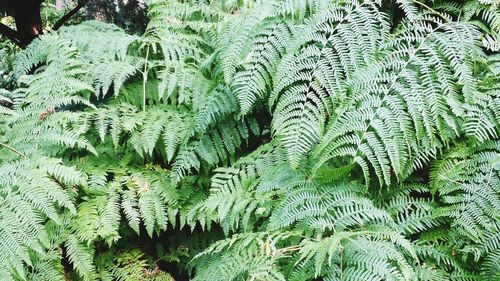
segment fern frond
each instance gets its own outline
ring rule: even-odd
[[[270,98],[270,106],[275,107],[272,126],[274,134],[281,139],[289,155],[290,162],[295,168],[299,162],[320,139],[323,135],[324,125],[329,115],[334,114],[333,110],[347,95],[345,79],[350,77],[355,69],[374,61],[383,34],[387,32],[387,24],[384,16],[379,13],[376,7],[367,2],[350,1],[344,4],[333,5],[312,18],[310,25],[291,46],[294,46],[283,59],[278,67],[273,92]],[[357,25],[358,20],[366,23],[363,25]]]
[[[271,204],[272,193],[259,192],[253,182],[259,177],[274,166],[284,163],[286,159],[283,149],[274,143],[269,143],[238,161],[231,167],[218,168],[214,170],[215,174],[211,180],[211,187],[209,196],[203,201],[190,210],[188,217],[188,223],[193,227],[197,219],[204,227],[208,228],[211,221],[219,222],[222,226],[225,233],[239,229],[249,229],[252,225],[254,220],[253,215],[258,217],[262,214],[267,213]]]
[[[269,225],[270,229],[276,229],[288,227],[296,223],[304,223],[313,229],[328,230],[336,230],[340,231],[357,225],[361,226],[373,221],[377,221],[381,223],[393,224],[392,220],[386,212],[375,207],[371,201],[356,194],[363,190],[356,186],[341,183],[331,186],[321,186],[309,181],[304,180],[296,182],[280,187],[290,191],[285,193],[283,199],[273,212],[271,216]]]
[[[490,231],[497,227],[498,215],[500,211],[500,200],[499,151],[499,144],[497,140],[493,142],[488,142],[478,147],[470,148],[458,147],[455,151],[451,151],[446,157],[433,163],[431,177],[431,190],[439,193],[443,201],[448,207],[443,209],[444,214],[452,218],[452,225],[458,229],[465,235],[474,241],[483,239],[481,233],[485,230]]]
[[[218,163],[227,163],[236,152],[237,149],[241,147],[251,134],[256,135],[260,135],[260,129],[255,119],[252,118],[243,122],[237,122],[231,119],[220,123],[218,127],[210,129],[205,135],[198,139],[193,140],[180,150],[176,158],[172,168],[174,182],[177,182],[193,170],[199,170],[200,166],[200,161],[204,161],[207,165],[212,166]]]
[[[248,114],[256,101],[265,97],[272,90],[273,80],[277,64],[283,56],[285,52],[285,48],[291,36],[290,28],[283,20],[275,18],[269,18],[262,21],[256,28],[248,41],[247,46],[243,48],[245,51],[241,56],[243,60],[237,68],[234,78],[232,80],[231,86],[239,102],[242,115]],[[229,48],[233,48],[231,44]]]
[[[348,280],[359,280],[363,278],[410,280],[414,277],[414,272],[397,247],[400,246],[399,242],[409,244],[409,241],[392,241],[387,237],[395,235],[388,230],[379,230],[374,232],[370,231],[357,231],[341,232],[335,233],[331,236],[323,238],[318,241],[310,240],[306,240],[302,242],[301,255],[299,260],[314,260],[315,277],[318,277],[326,273],[330,276],[326,278],[338,278],[343,275]],[[397,264],[394,268],[391,260]],[[409,250],[413,251],[411,246]]]
[[[475,90],[475,80],[472,76],[470,54],[477,52],[477,31],[469,24],[452,24],[442,23],[437,19],[426,16],[421,20],[411,23],[392,41],[386,42],[386,55],[379,62],[356,74],[350,86],[355,94],[351,103],[333,121],[317,153],[321,155],[320,164],[337,157],[349,157],[363,168],[366,177],[370,173],[368,165],[371,165],[381,184],[390,184],[394,175],[399,180],[404,179],[411,170],[412,162],[420,152],[443,146],[447,142],[459,134],[463,113],[461,106],[463,102],[454,85],[463,85],[462,90],[467,100]]]
[[[69,261],[71,262],[76,270],[82,278],[86,281],[95,280],[95,267],[93,263],[93,249],[82,243],[74,236],[70,235],[66,241],[65,244]]]

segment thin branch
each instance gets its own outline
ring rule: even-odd
[[[3,143],[0,143],[0,146],[2,146],[8,149],[18,155],[22,157],[27,159],[29,157],[25,154],[23,154],[23,153],[8,145]]]
[[[74,8],[62,17],[56,22],[52,28],[53,30],[57,30],[66,22],[73,16],[90,1],[88,0],[80,0],[75,8]]]
[[[14,30],[8,26],[2,23],[0,23],[0,34],[4,36],[14,43],[19,46],[23,46],[22,45],[18,37],[18,35],[17,31]]]

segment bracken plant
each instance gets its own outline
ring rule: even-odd
[[[25,50],[11,52],[12,65],[7,71],[15,82],[0,91],[0,280],[62,281],[67,280],[187,280],[206,281],[337,280],[500,280],[500,14],[497,1],[246,0],[161,0],[148,2],[149,23],[144,35],[131,35],[111,24],[91,20],[48,33],[34,40]],[[1,61],[9,60],[6,48]]]

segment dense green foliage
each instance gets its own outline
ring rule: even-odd
[[[289,0],[258,1],[161,0],[149,2],[149,24],[143,36],[129,35],[113,25],[92,20],[43,35],[20,53],[6,47],[1,52],[2,88],[0,92],[0,280],[170,280],[180,271],[196,280],[500,280],[500,15],[497,1],[447,1]]]

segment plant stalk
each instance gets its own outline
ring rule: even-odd
[[[22,157],[27,159],[28,157],[27,155],[6,144],[2,143],[0,143],[0,146],[7,148],[7,149],[16,154]]]

